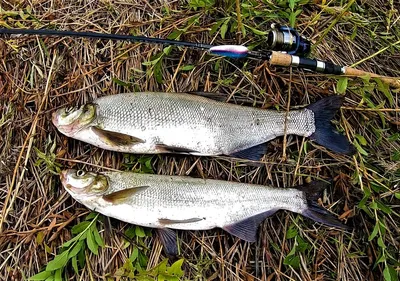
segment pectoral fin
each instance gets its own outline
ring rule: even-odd
[[[169,256],[175,256],[178,254],[177,237],[175,231],[172,230],[167,228],[159,228],[157,230],[159,238],[164,247],[165,253]]]
[[[132,145],[145,142],[144,140],[128,135],[116,132],[105,130],[102,129],[92,125],[91,129],[104,143],[115,146],[123,146]]]
[[[257,230],[259,225],[264,219],[273,214],[278,210],[273,209],[248,218],[233,224],[228,225],[222,228],[226,231],[235,236],[236,236],[241,239],[250,242],[255,242],[256,240],[257,234]]]
[[[200,221],[204,219],[205,218],[192,218],[181,220],[173,220],[164,218],[160,218],[162,219],[159,219],[159,223],[163,225],[173,224],[188,223],[192,223]]]
[[[156,144],[156,148],[159,150],[161,150],[168,153],[190,153],[199,152],[188,148],[174,146],[170,146],[163,144]]]
[[[136,187],[122,190],[105,195],[102,196],[103,199],[111,203],[115,203],[127,200],[128,199],[133,196],[139,192],[141,192],[147,189],[150,186],[138,186],[140,187]]]

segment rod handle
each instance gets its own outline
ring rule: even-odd
[[[357,76],[355,77],[367,76],[367,75],[371,77],[372,78],[379,78],[385,83],[389,84],[391,87],[396,88],[400,88],[400,78],[388,77],[382,76],[375,73],[365,71],[349,67],[344,67],[344,74],[350,76]]]
[[[326,74],[345,75],[359,77],[368,75],[372,78],[380,78],[383,82],[388,84],[394,88],[400,88],[400,78],[388,77],[379,75],[375,73],[368,72],[361,70],[349,67],[344,67],[327,62],[320,61],[315,59],[305,58],[283,53],[273,51],[270,56],[269,61],[271,65],[284,66],[289,67],[289,66],[302,68]]]
[[[287,66],[288,67],[292,65],[292,55],[287,54],[273,51],[271,54],[270,60],[269,61],[271,65],[283,66]]]
[[[344,67],[328,62],[321,61],[316,59],[312,59],[278,52],[272,52],[270,56],[270,63],[273,65],[298,67],[299,68],[306,69],[317,72],[327,74],[331,74],[340,75],[344,73]]]

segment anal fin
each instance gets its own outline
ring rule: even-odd
[[[159,238],[164,247],[164,249],[167,255],[172,257],[178,255],[178,249],[176,232],[174,230],[167,228],[158,228],[157,230]]]
[[[91,129],[103,142],[108,144],[117,146],[121,145],[123,146],[132,145],[145,142],[144,140],[128,135],[116,132],[105,130],[102,129],[92,125]]]
[[[103,199],[111,203],[115,203],[127,200],[128,199],[133,196],[139,192],[146,190],[149,186],[138,186],[140,187],[136,187],[122,190],[118,191],[105,195],[102,196]]]
[[[277,211],[276,209],[272,209],[272,210],[267,211],[245,219],[236,223],[231,224],[223,227],[224,230],[237,237],[243,240],[250,242],[255,242],[257,237],[257,233],[258,227],[262,221],[273,214]]]
[[[264,154],[265,154],[267,145],[266,143],[262,143],[262,144],[257,145],[243,150],[232,153],[230,156],[238,158],[252,160],[257,161],[261,159]]]

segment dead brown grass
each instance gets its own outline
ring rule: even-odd
[[[44,151],[49,138],[57,143],[57,161],[66,167],[85,167],[89,169],[120,169],[124,155],[99,149],[59,134],[49,120],[51,112],[61,106],[81,104],[100,96],[132,91],[207,91],[223,93],[232,102],[238,97],[264,108],[275,106],[286,109],[287,105],[304,105],[335,92],[336,79],[301,71],[276,68],[254,61],[229,61],[222,58],[210,57],[198,51],[176,49],[166,58],[162,72],[164,83],[158,84],[153,76],[147,74],[142,64],[162,49],[158,46],[89,40],[85,39],[24,37],[0,38],[0,206],[2,223],[0,234],[0,280],[21,280],[38,272],[54,255],[45,251],[45,242],[53,254],[63,242],[71,238],[70,227],[88,213],[86,209],[72,200],[60,186],[58,177],[48,172],[45,166],[36,166],[37,157],[34,148]],[[361,92],[362,82],[356,79],[350,84],[339,124],[352,141],[357,133],[365,138],[369,155],[341,156],[307,143],[305,139],[289,136],[284,147],[282,138],[272,141],[261,167],[253,167],[224,158],[169,156],[153,156],[153,167],[158,174],[185,175],[266,184],[282,187],[302,183],[307,177],[333,179],[335,183],[321,202],[355,227],[355,232],[347,233],[328,229],[296,215],[281,212],[263,223],[259,240],[256,244],[244,243],[220,230],[201,232],[180,232],[187,280],[382,280],[383,264],[373,267],[380,250],[375,241],[367,242],[375,221],[357,207],[367,188],[380,179],[385,186],[392,182],[387,192],[379,194],[396,214],[381,216],[389,229],[384,241],[389,250],[400,249],[398,202],[392,193],[397,191],[399,165],[392,154],[400,149],[400,143],[387,140],[400,129],[398,92],[392,91],[395,104],[391,108],[386,103],[382,111],[364,110],[366,95],[377,104],[387,99],[381,91]],[[199,24],[192,25],[181,39],[189,41],[235,43],[235,39],[222,40],[218,37],[211,37],[207,30],[216,19],[206,13],[186,9],[183,3],[176,1],[74,1],[70,0],[12,1],[1,0],[0,9],[0,26],[35,28],[53,26],[65,30],[105,32],[127,34],[131,32],[165,38],[175,29],[185,27],[191,16],[199,15]],[[373,0],[356,6],[368,12],[346,11],[314,51],[315,56],[347,65],[358,61],[399,39],[399,7],[393,11],[390,25],[385,17],[392,8],[386,1]],[[105,273],[113,274],[124,262],[133,248],[122,249],[124,223],[107,218],[102,233],[107,247],[97,256],[88,253],[86,267],[79,278],[71,273],[71,280],[105,280]],[[300,30],[316,42],[324,29],[343,11],[337,3],[328,9],[319,4],[306,5],[298,23]],[[392,48],[357,66],[365,70],[392,76],[400,76],[399,48]],[[298,229],[300,236],[311,246],[308,252],[299,254],[301,266],[298,270],[284,265],[283,260],[296,243],[294,239],[285,239],[289,226]],[[149,237],[146,241],[151,250],[148,268],[158,264],[164,256],[158,241]],[[195,64],[197,68],[188,72],[178,72],[179,65]],[[3,11],[25,11],[29,5],[32,9],[31,15],[14,15]],[[112,77],[131,83],[124,88],[113,82]],[[375,130],[383,129],[383,122],[387,123],[379,144]],[[39,231],[45,234],[43,244],[36,239]],[[354,41],[349,38],[355,27],[359,29]],[[221,68],[215,70],[217,61]]]

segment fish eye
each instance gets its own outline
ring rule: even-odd
[[[77,176],[80,177],[84,176],[85,175],[85,171],[81,170],[78,170],[76,173]]]

